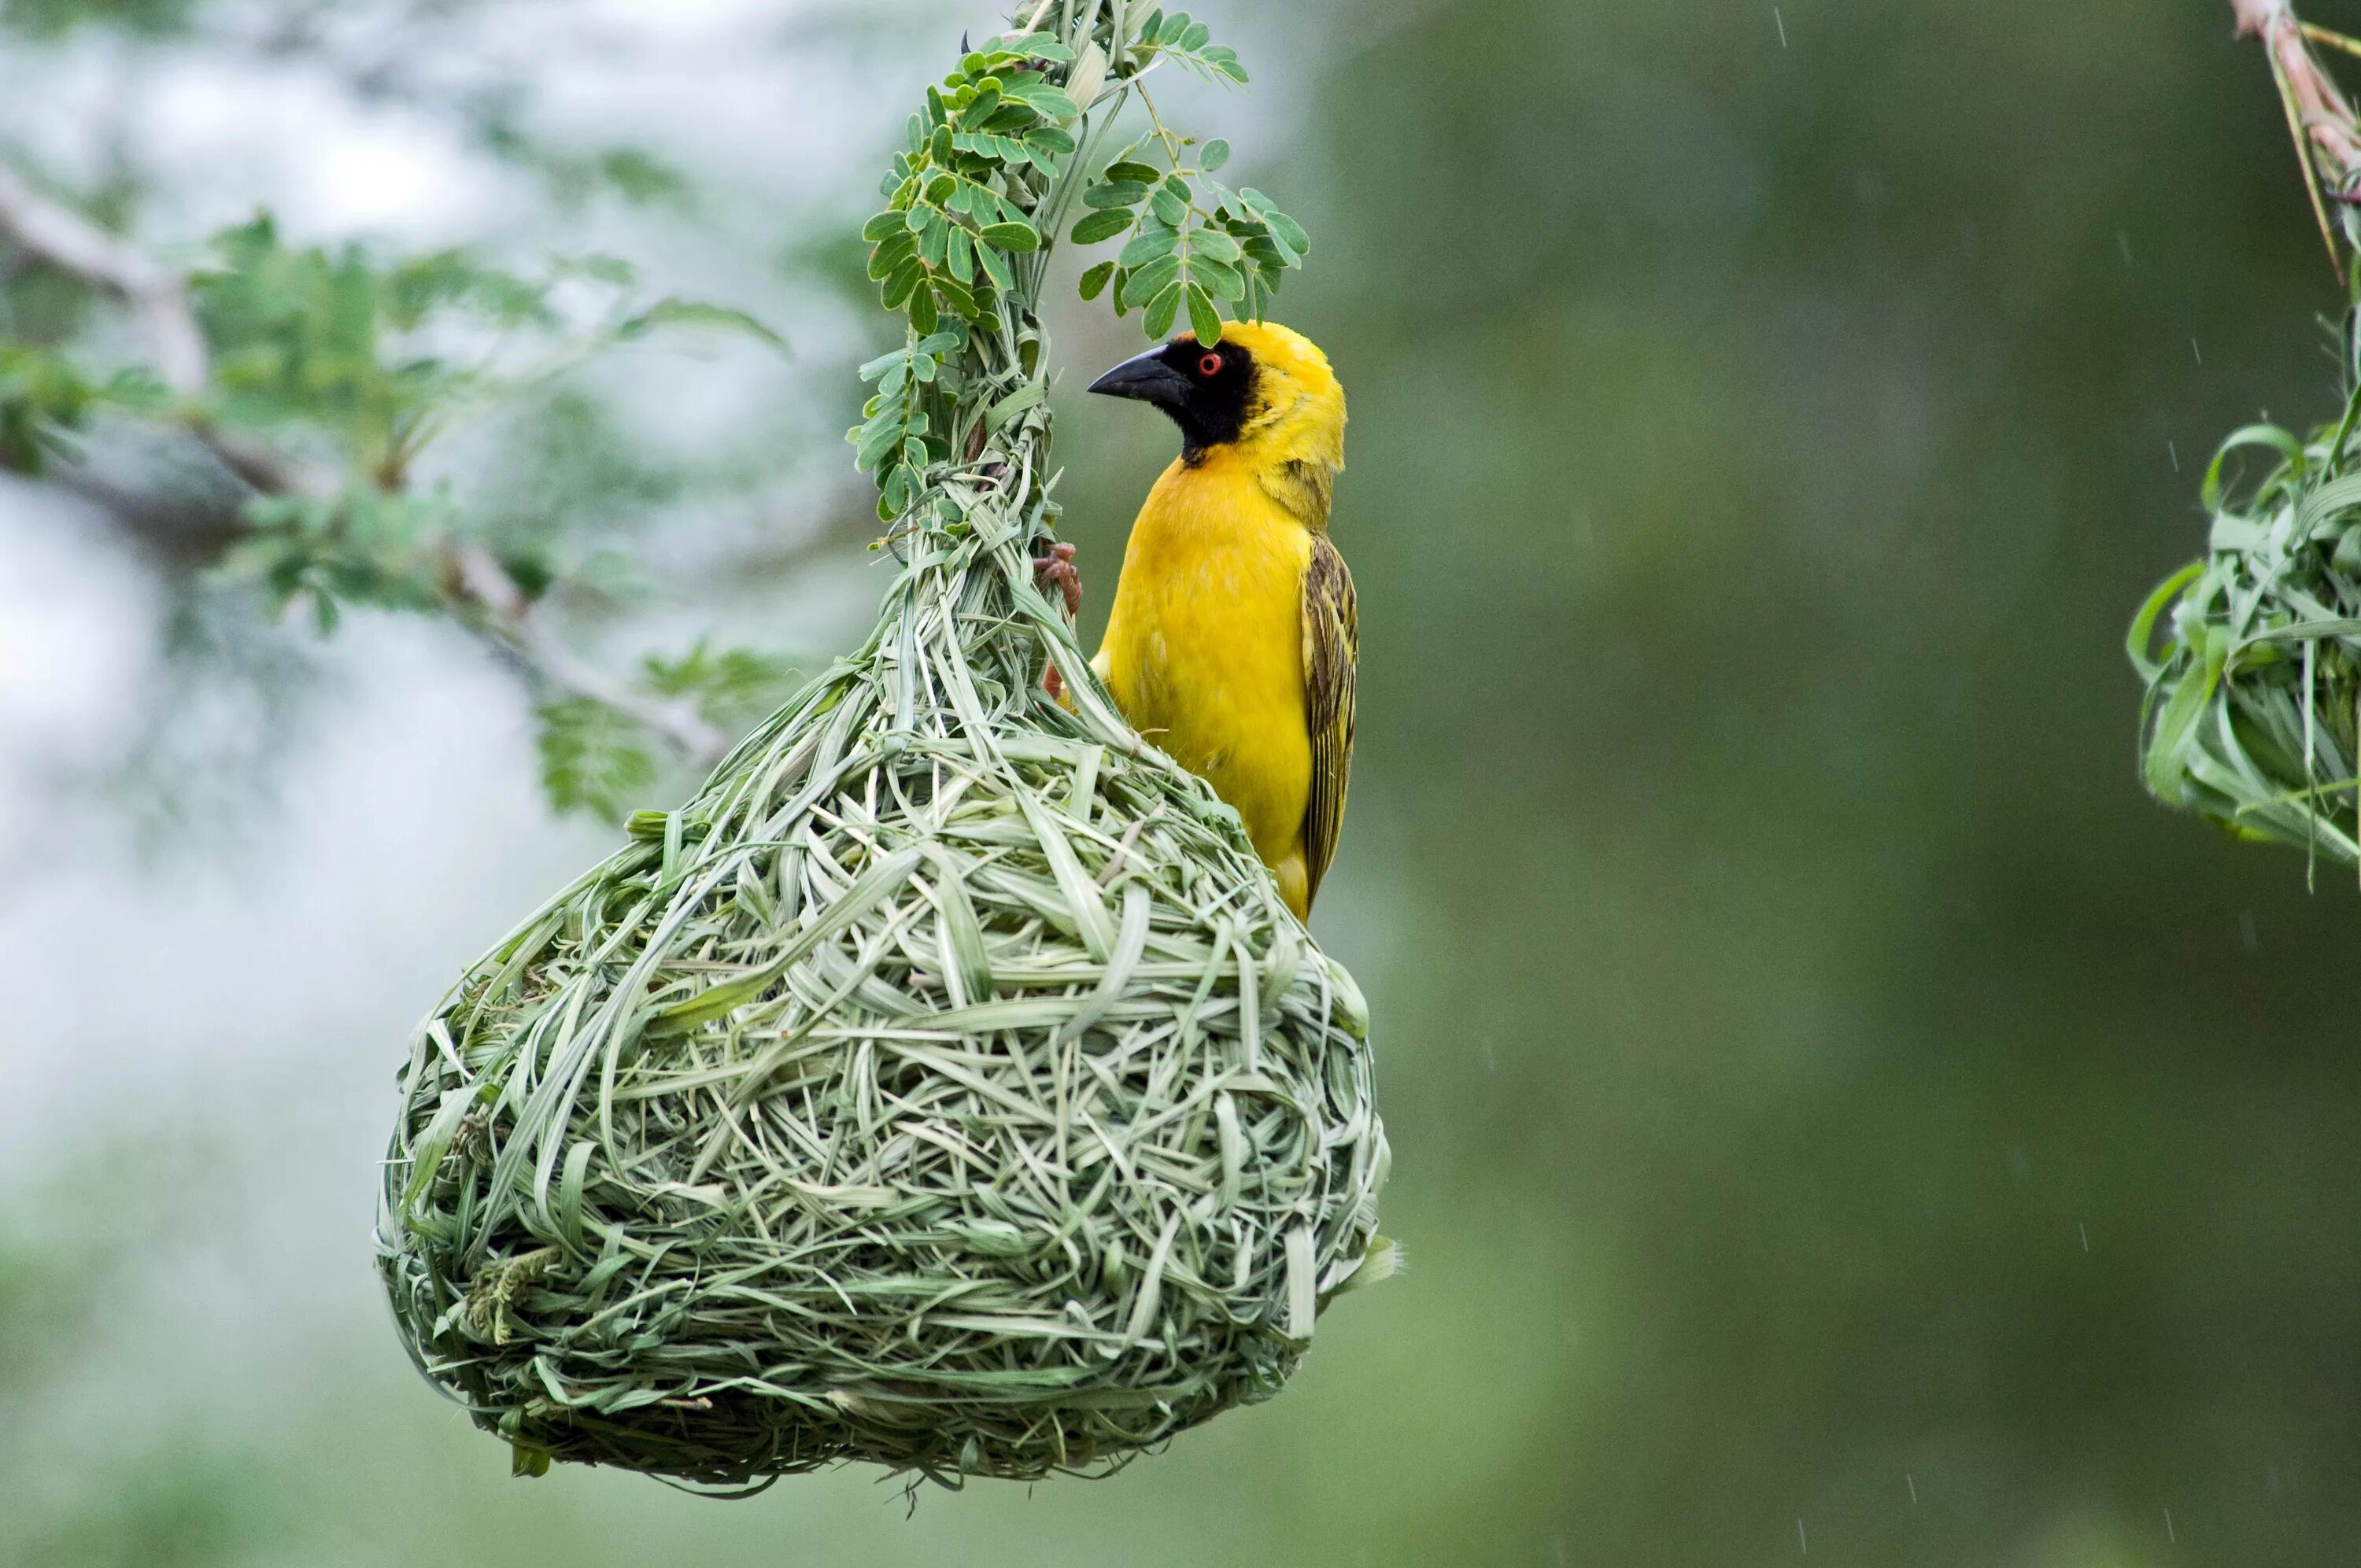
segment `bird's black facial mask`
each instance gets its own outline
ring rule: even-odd
[[[1254,378],[1253,358],[1243,345],[1227,340],[1209,349],[1184,336],[1119,364],[1090,385],[1089,391],[1146,401],[1164,410],[1181,429],[1184,460],[1194,463],[1207,448],[1237,439],[1247,416]]]

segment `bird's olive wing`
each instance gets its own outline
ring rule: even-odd
[[[1354,587],[1345,564],[1324,532],[1314,534],[1302,595],[1302,659],[1313,767],[1304,828],[1307,908],[1334,855],[1345,811],[1354,737],[1357,653],[1357,616]]]

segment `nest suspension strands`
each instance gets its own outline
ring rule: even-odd
[[[2233,0],[2241,28],[2263,40],[2323,233],[2348,290],[2344,356],[2349,389],[2342,416],[2305,436],[2267,422],[2235,431],[2208,466],[2201,497],[2213,520],[2206,554],[2161,584],[2134,619],[2128,651],[2148,686],[2141,729],[2143,782],[2161,801],[2196,810],[2241,836],[2303,847],[2312,855],[2361,863],[2361,339],[2353,305],[2361,273],[2349,264],[2361,241],[2361,126],[2350,104],[2312,53],[2314,45],[2361,55],[2361,43],[2299,20],[2284,0]],[[2260,479],[2235,478],[2260,462]]]
[[[402,1335],[419,1368],[537,1472],[553,1458],[626,1466],[697,1486],[738,1487],[850,1459],[948,1480],[1104,1469],[1226,1408],[1273,1395],[1295,1367],[1330,1297],[1390,1271],[1375,1210],[1388,1164],[1358,990],[1290,915],[1229,808],[1124,725],[1032,569],[1050,521],[1040,252],[1132,78],[1173,49],[1221,63],[1195,23],[1073,0],[1033,10],[1029,34],[972,52],[918,120],[889,188],[903,231],[873,219],[890,301],[905,249],[920,258],[906,347],[870,367],[891,441],[862,436],[904,565],[869,641],[740,745],[686,806],[632,818],[630,845],[565,889],[472,968],[412,1039],[379,1210],[380,1265]],[[946,170],[981,187],[955,236],[928,234]],[[1037,108],[969,133],[983,93]],[[1042,690],[1052,660],[1073,695],[1071,711]]]

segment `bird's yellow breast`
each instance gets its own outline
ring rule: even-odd
[[[1274,865],[1299,843],[1309,795],[1312,762],[1303,686],[1301,593],[1312,537],[1302,522],[1274,501],[1238,455],[1214,447],[1191,465],[1177,459],[1156,482],[1131,532],[1098,666],[1113,695],[1134,726],[1186,768],[1202,775],[1240,813],[1259,857]]]

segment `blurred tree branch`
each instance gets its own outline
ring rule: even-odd
[[[553,36],[598,53],[621,36],[574,22],[515,28],[520,0],[392,0],[368,7],[304,0],[259,8],[215,0],[0,0],[0,45],[23,48],[32,86],[75,78],[45,66],[80,54],[115,76],[117,90],[85,102],[61,89],[46,133],[37,90],[0,133],[0,471],[71,495],[166,566],[176,611],[203,600],[218,647],[260,645],[265,620],[301,604],[325,635],[356,606],[427,615],[491,649],[534,695],[542,784],[555,806],[618,819],[714,760],[800,683],[784,657],[716,644],[594,659],[586,641],[654,588],[646,526],[661,524],[671,593],[744,600],[751,585],[867,537],[868,519],[830,504],[826,521],[747,532],[708,526],[768,501],[800,462],[774,421],[804,411],[753,364],[724,367],[778,401],[734,408],[735,451],[700,432],[641,431],[616,416],[645,389],[576,374],[601,356],[685,334],[784,345],[746,313],[694,300],[644,296],[637,269],[613,256],[567,254],[549,225],[598,205],[706,227],[708,192],[654,146],[551,131],[535,107]],[[438,126],[488,178],[523,181],[539,202],[500,219],[500,249],[534,259],[510,267],[470,249],[289,239],[269,214],[211,236],[198,254],[143,247],[132,215],[159,182],[197,183],[185,168],[149,165],[140,72],[176,67],[176,55],[226,60],[259,91],[329,89],[352,115]],[[868,287],[850,252],[810,247],[779,264],[799,275]],[[162,736],[201,706],[166,701],[141,746],[214,745],[204,735]],[[224,657],[210,680],[246,685],[248,662]]]
[[[188,302],[183,280],[159,268],[71,209],[38,194],[29,183],[5,164],[0,164],[0,229],[27,253],[120,296],[135,308],[145,327],[159,376],[167,387],[187,397],[202,393],[207,381],[206,350]]]
[[[192,302],[188,282],[0,164],[0,236],[27,255],[120,299],[135,314],[147,339],[157,378],[173,399],[169,419],[200,441],[243,486],[246,495],[336,503],[339,483],[262,440],[225,429],[203,410],[214,379],[208,346]],[[661,696],[645,693],[579,656],[538,622],[532,595],[490,551],[440,532],[423,542],[432,557],[431,581],[444,613],[522,665],[540,685],[609,708],[671,745],[690,763],[708,766],[726,751],[730,736],[700,713],[694,696]],[[158,498],[115,483],[85,463],[45,466],[43,476],[105,509],[136,532],[217,556],[258,532],[255,512],[237,497],[213,505]],[[373,466],[380,487],[398,490],[403,464],[389,460]]]

